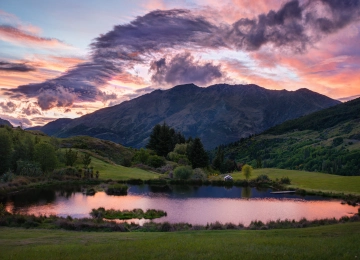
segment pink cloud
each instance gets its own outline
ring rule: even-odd
[[[0,38],[1,40],[21,45],[38,45],[43,47],[52,48],[68,48],[72,47],[59,40],[54,38],[49,38],[41,37],[39,36],[15,27],[14,26],[6,25],[0,25]]]

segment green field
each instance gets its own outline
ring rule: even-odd
[[[313,228],[278,230],[250,231],[195,231],[164,233],[115,233],[81,232],[36,229],[31,230],[12,228],[0,228],[0,259],[93,259],[97,258],[106,259],[358,259],[360,255],[360,223],[340,224]]]
[[[137,168],[124,167],[124,166],[113,164],[108,163],[96,158],[92,157],[91,158],[91,162],[90,166],[94,166],[94,171],[99,171],[100,175],[99,178],[102,179],[123,180],[132,179],[140,179],[145,180],[157,178],[159,177],[159,174],[147,171]]]
[[[360,194],[360,176],[341,176],[322,173],[291,170],[278,169],[270,168],[266,168],[262,169],[255,169],[251,178],[255,178],[260,175],[264,174],[268,175],[270,179],[279,179],[286,176],[290,178],[291,182],[291,187],[300,188],[310,190],[316,190],[336,192],[353,193]],[[246,179],[240,172],[232,174],[234,180],[242,179]]]

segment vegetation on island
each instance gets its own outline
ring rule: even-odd
[[[116,210],[112,209],[106,210],[105,208],[101,207],[97,209],[92,209],[91,213],[90,211],[90,216],[95,219],[118,219],[122,220],[131,219],[151,219],[160,218],[164,216],[168,216],[166,212],[162,210],[148,209],[144,212],[142,209],[124,210]]]

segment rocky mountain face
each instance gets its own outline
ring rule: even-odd
[[[59,137],[67,137],[77,135],[87,135],[116,142],[126,146],[137,147],[144,147],[154,125],[165,122],[170,126],[181,132],[187,137],[200,137],[206,149],[210,149],[222,144],[236,141],[251,134],[259,133],[286,120],[293,119],[340,103],[340,102],[306,89],[300,89],[296,91],[276,90],[268,90],[255,85],[233,85],[221,84],[210,86],[206,88],[201,88],[193,84],[178,85],[168,90],[158,90],[112,107],[102,109],[68,122],[55,133],[47,131],[49,124],[44,126],[41,130]]]

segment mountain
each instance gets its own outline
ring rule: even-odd
[[[231,85],[223,84],[213,85],[206,88],[201,88],[193,84],[178,85],[168,90],[156,90],[150,93],[112,107],[105,108],[73,120],[54,134],[59,137],[67,137],[77,135],[86,135],[113,141],[126,146],[137,147],[144,147],[154,125],[165,122],[170,126],[181,132],[187,137],[200,137],[206,149],[213,148],[217,145],[236,141],[251,134],[258,133],[287,120],[296,118],[340,103],[340,102],[306,89],[300,89],[296,91],[276,90],[268,90],[255,85]],[[47,131],[50,123],[41,129],[44,133],[53,134]]]
[[[0,117],[0,125],[5,125],[13,127],[11,123],[7,120],[1,119]]]
[[[238,162],[251,164],[255,167],[259,167],[259,162],[263,168],[268,167],[322,172],[341,175],[360,175],[360,98],[301,117],[297,119],[291,120],[269,129],[261,134],[244,139],[225,146],[221,146],[226,157]],[[212,150],[213,158],[217,150]]]
[[[66,118],[59,118],[41,127],[42,126],[37,126],[28,128],[25,130],[40,130],[45,133],[49,135],[53,135],[57,133],[57,132],[68,124],[72,121],[72,119]]]

